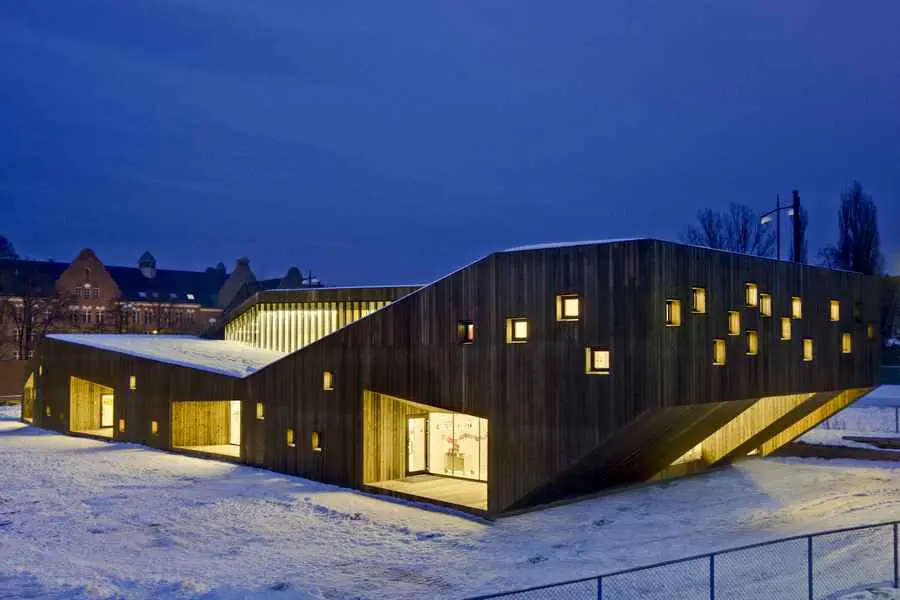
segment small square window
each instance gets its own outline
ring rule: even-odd
[[[848,354],[852,353],[852,334],[849,332],[843,332],[841,338],[841,352],[844,354]]]
[[[831,300],[829,313],[830,321],[835,322],[840,321],[840,302],[837,300]]]
[[[792,299],[792,319],[802,319],[802,298],[795,296]]]
[[[707,310],[706,295],[706,289],[702,288],[692,288],[692,301],[691,312],[697,314],[706,314]]]
[[[870,322],[866,325],[867,339],[871,341],[876,339],[876,330],[874,324]]]
[[[320,433],[317,431],[313,431],[311,435],[311,447],[313,451],[319,452],[322,450]]]
[[[760,314],[765,317],[772,317],[772,298],[770,294],[766,293],[761,293],[759,296]]]
[[[814,351],[813,340],[810,338],[803,338],[803,361],[808,362],[813,361],[814,355]]]
[[[328,391],[332,391],[334,388],[334,377],[332,371],[323,371],[323,390]]]
[[[724,366],[726,363],[726,342],[722,339],[713,339],[713,364],[716,366]]]
[[[737,311],[728,311],[728,334],[732,336],[740,335],[741,331],[741,322],[740,313]]]
[[[746,333],[746,337],[747,345],[746,354],[749,356],[754,356],[758,355],[759,349],[759,341],[758,332],[753,330],[748,330]]]
[[[473,322],[469,321],[460,321],[457,326],[457,331],[458,339],[460,344],[471,344],[475,342],[475,326]]]
[[[523,343],[527,341],[528,335],[528,322],[526,318],[522,317],[512,318],[507,319],[507,330],[506,343]]]
[[[792,323],[790,317],[782,317],[780,320],[780,340],[785,341],[791,340],[792,334]]]
[[[256,419],[260,420],[264,420],[265,416],[265,408],[263,402],[259,401],[256,404]]]
[[[125,432],[126,427],[126,423],[125,419],[119,419],[118,424],[118,428],[119,432]]]
[[[286,442],[288,447],[296,447],[295,438],[295,430],[292,428],[287,428],[286,433]]]
[[[137,384],[137,380],[135,375],[131,375],[129,378],[129,389],[133,391],[134,390],[136,390]]]
[[[587,374],[608,375],[610,370],[610,354],[609,350],[595,347],[587,347],[585,354],[585,370]]]
[[[679,300],[673,299],[667,299],[665,302],[665,325],[669,327],[680,326],[681,324],[681,305]]]
[[[557,321],[579,321],[581,314],[581,298],[576,294],[560,294],[556,296],[556,315]]]
[[[745,299],[747,307],[754,307],[758,306],[759,299],[758,288],[757,284],[749,282],[745,284]]]
[[[158,422],[154,420],[155,421],[151,421],[150,427],[151,435],[158,435]]]

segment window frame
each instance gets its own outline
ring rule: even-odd
[[[529,325],[527,317],[510,317],[506,319],[506,344],[516,344],[527,343],[529,336]],[[525,328],[525,336],[518,336],[516,330],[518,324],[524,324]]]
[[[745,333],[745,337],[747,345],[746,348],[746,356],[759,356],[759,334],[757,330],[747,330]]]
[[[741,312],[736,310],[728,311],[728,336],[737,336],[741,335]]]
[[[681,315],[681,303],[679,299],[673,298],[667,298],[665,301],[665,327],[680,327],[682,322]]]
[[[725,366],[727,363],[727,347],[726,340],[721,338],[713,338],[713,366]]]
[[[581,320],[582,316],[582,307],[583,303],[580,295],[575,293],[564,293],[556,295],[556,318],[557,322],[577,322]],[[575,300],[577,307],[576,313],[573,315],[567,312],[567,303]]]
[[[609,375],[611,371],[611,353],[608,348],[593,346],[589,346],[585,348],[585,373],[589,375]],[[600,355],[605,354],[606,358],[606,367],[598,367],[596,359],[598,354]]]
[[[759,289],[758,284],[751,282],[745,282],[745,306],[756,308],[759,304]]]

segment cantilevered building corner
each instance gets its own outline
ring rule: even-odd
[[[426,286],[268,291],[247,300],[225,323],[225,340],[170,341],[181,350],[124,347],[135,342],[59,337],[47,340],[29,366],[26,395],[33,424],[63,432],[108,437],[210,455],[374,492],[424,500],[486,515],[497,515],[617,486],[669,477],[753,455],[765,456],[865,394],[875,385],[879,360],[878,317],[879,280],[861,275],[647,239],[626,239],[522,247],[494,253]],[[160,336],[144,336],[150,346],[164,343]]]

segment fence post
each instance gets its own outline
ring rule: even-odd
[[[813,600],[813,555],[812,550],[813,542],[813,538],[811,535],[807,537],[807,568],[808,590],[808,596],[809,600]]]
[[[893,580],[893,587],[896,588],[900,587],[900,570],[898,570],[898,523],[894,521],[893,526],[893,571],[894,575]]]
[[[710,554],[709,567],[709,600],[715,600],[715,554]]]
[[[602,600],[603,596],[603,580],[602,576],[601,576],[597,578],[597,600]]]

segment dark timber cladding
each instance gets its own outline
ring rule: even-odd
[[[164,447],[171,440],[166,420],[171,402],[242,400],[241,461],[360,489],[380,478],[404,481],[393,489],[415,489],[417,477],[452,475],[459,494],[486,485],[486,513],[497,514],[620,484],[651,480],[688,463],[720,464],[751,452],[767,454],[862,395],[875,384],[879,359],[878,320],[880,283],[877,278],[653,240],[630,240],[520,249],[492,254],[426,287],[398,294],[390,304],[295,351],[242,380],[49,341],[39,353],[45,375],[37,379],[36,424],[42,425],[45,396],[65,406],[70,374],[116,389],[116,410],[129,418],[128,430],[117,437]],[[440,432],[447,448],[435,463],[446,469],[413,476],[405,451],[414,432],[410,416],[420,415],[431,425],[456,414]],[[465,444],[488,449],[485,465],[462,466],[457,450]],[[146,432],[151,413],[160,417],[158,439],[132,432],[132,422]],[[138,375],[137,397],[124,393],[131,373]],[[262,295],[247,302],[278,304],[277,296]],[[383,394],[408,404],[375,404]]]

